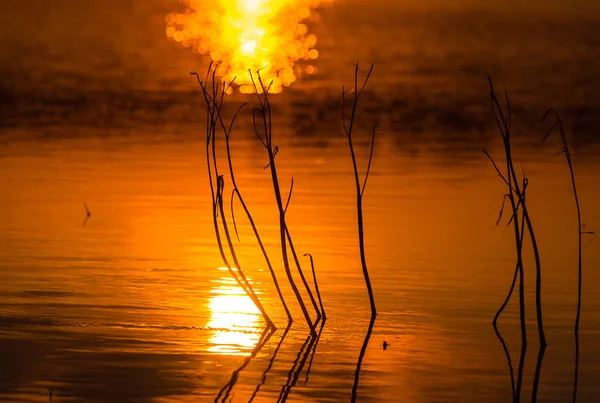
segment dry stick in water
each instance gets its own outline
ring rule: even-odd
[[[190,74],[195,75],[202,89],[205,99],[207,108],[206,113],[206,154],[207,168],[212,201],[212,211],[213,223],[218,246],[223,260],[231,275],[246,294],[250,295],[249,291],[246,286],[241,280],[237,274],[228,263],[222,246],[218,222],[218,204],[217,200],[218,196],[213,179],[211,164],[212,160],[210,151],[211,141],[214,136],[216,127],[215,112],[215,107],[212,102],[207,101],[210,97],[205,86],[200,79],[197,73],[192,73]],[[218,171],[215,162],[215,177],[218,177]]]
[[[246,104],[244,104],[238,108],[232,119],[228,128],[226,126],[222,118],[221,112],[221,108],[217,108],[217,113],[220,124],[225,136],[225,141],[227,157],[230,175],[233,187],[232,200],[232,207],[233,205],[233,195],[235,194],[238,198],[243,208],[250,223],[262,253],[272,277],[275,287],[288,319],[288,322],[293,322],[293,318],[286,303],[280,288],[276,275],[253,218],[242,196],[236,181],[231,157],[230,136],[234,122],[238,113]],[[237,233],[237,227],[235,227],[235,218],[233,222]],[[233,206],[232,208],[232,218],[233,216]]]
[[[295,249],[291,235],[286,220],[286,225],[285,229],[288,242],[289,246],[291,252],[302,282],[308,294],[314,309],[317,314],[317,319],[321,318],[322,314],[320,311],[309,285],[305,277],[297,255]],[[286,214],[291,200],[293,190],[294,182],[293,176],[290,189],[284,210],[284,215]]]
[[[524,216],[531,242],[536,266],[536,291],[535,295],[536,303],[536,310],[539,341],[541,346],[546,346],[546,340],[543,325],[543,321],[541,295],[541,285],[542,281],[541,262],[538,248],[533,226],[528,210],[527,206],[524,202],[523,193],[519,186],[517,177],[513,162],[510,143],[511,123],[511,111],[508,93],[504,90],[507,112],[505,116],[494,91],[491,79],[489,79],[490,87],[490,91],[492,102],[492,106],[497,123],[503,136],[507,160],[508,176],[512,178],[512,182],[514,187],[514,194],[518,197]]]
[[[223,206],[223,198],[224,178],[218,173],[216,151],[216,133],[217,115],[216,110],[220,108],[222,104],[224,94],[226,90],[225,84],[222,89],[222,94],[219,94],[218,85],[215,84],[215,74],[213,71],[212,78],[212,96],[208,91],[207,87],[200,81],[197,73],[192,73],[198,80],[201,86],[207,107],[207,127],[206,156],[207,160],[209,181],[213,204],[213,223],[220,253],[224,263],[238,284],[252,300],[259,310],[268,327],[274,327],[272,322],[267,314],[239,264],[229,233],[225,217]],[[236,266],[236,270],[233,269],[228,260],[225,253],[222,241],[217,218],[219,211],[221,212],[222,224],[229,248]],[[213,169],[215,178],[213,181]],[[211,160],[213,166],[211,170]]]
[[[503,140],[506,164],[506,176],[502,173],[488,152],[484,150],[484,152],[495,168],[496,172],[508,187],[508,192],[505,197],[509,199],[512,211],[512,219],[515,236],[515,242],[517,257],[517,261],[516,265],[519,276],[519,306],[522,350],[516,388],[514,395],[514,401],[519,402],[521,393],[523,366],[527,342],[524,284],[524,272],[522,254],[523,227],[519,226],[519,222],[517,217],[518,205],[522,204],[523,200],[519,190],[516,185],[516,178],[513,174],[514,172],[510,140],[511,118],[510,106],[507,100],[508,115],[505,115],[495,94],[491,79],[489,79],[491,104],[492,111]],[[525,209],[522,205],[523,219],[525,218]],[[494,325],[499,313],[494,318]],[[502,312],[502,306],[498,312]]]
[[[257,84],[251,71],[249,71],[250,77],[253,83],[260,106],[264,133],[264,140],[260,135],[258,131],[254,110],[253,111],[254,130],[256,135],[267,151],[269,160],[267,167],[270,168],[274,192],[279,213],[280,240],[281,246],[283,264],[291,287],[301,308],[303,314],[312,334],[316,334],[315,325],[312,321],[299,290],[294,281],[291,271],[287,249],[285,209],[283,204],[275,162],[275,156],[277,152],[277,147],[273,147],[272,140],[272,132],[271,109],[268,97],[268,92],[270,88],[265,87],[260,76],[260,72],[257,72],[258,84]]]
[[[233,261],[242,280],[249,292],[251,298],[263,316],[266,322],[269,327],[274,327],[273,323],[268,316],[261,303],[245,275],[238,260],[229,231],[225,215],[223,203],[224,180],[223,175],[218,175],[216,160],[217,162],[216,151],[216,131],[214,131],[212,137],[212,157],[213,157],[215,173],[217,178],[217,200],[219,207],[223,229]],[[223,84],[222,94],[220,94],[221,102],[215,102],[217,110],[221,110],[222,101],[226,92],[225,84]],[[213,74],[213,90],[215,95],[213,99],[216,99],[216,94],[219,89],[215,87],[214,80],[214,72]]]
[[[524,274],[522,260],[522,249],[524,233],[523,229],[525,217],[525,213],[523,209],[520,227],[518,220],[518,211],[520,203],[514,203],[514,197],[507,193],[504,198],[497,224],[500,222],[504,208],[504,203],[507,197],[511,202],[512,214],[510,219],[508,225],[513,222],[515,230],[516,243],[517,257],[517,262],[514,276],[507,296],[504,302],[496,314],[492,323],[495,332],[504,350],[507,357],[511,379],[511,384],[513,395],[513,402],[518,403],[520,401],[523,377],[524,361],[527,348],[527,341],[525,315],[524,288]],[[509,301],[515,286],[517,275],[519,275],[519,295],[520,317],[522,343],[517,375],[516,389],[515,386],[512,365],[509,352],[497,326],[497,319],[506,306]],[[497,173],[506,184],[512,189],[512,185],[499,170],[497,166],[489,154],[484,150],[485,153],[492,163]],[[525,193],[528,183],[525,177],[523,179],[523,203],[525,200]]]
[[[561,119],[555,109],[551,108],[544,115],[542,120],[545,120],[549,114],[553,114],[557,118],[555,122],[543,139],[544,143],[548,137],[558,125],[562,143],[562,148],[558,151],[564,153],[569,169],[577,214],[578,232],[578,292],[576,316],[574,327],[575,339],[575,369],[572,401],[576,402],[577,398],[578,382],[579,356],[579,328],[581,308],[582,280],[582,235],[585,233],[593,234],[590,232],[584,232],[583,230],[579,200],[576,185],[574,172],[572,164],[571,156]]]
[[[307,253],[302,256],[308,256],[310,260],[311,267],[315,286],[315,288],[319,302],[322,316],[324,321],[326,320],[326,315],[325,311],[318,286],[314,264],[313,258],[311,254]]]
[[[497,321],[499,317],[507,305],[510,300],[515,287],[519,272],[520,268],[520,264],[519,260],[516,264],[514,274],[509,291],[504,301],[498,310],[493,319],[492,323],[495,329],[497,326]],[[502,214],[504,208],[504,204],[509,195],[505,194],[503,199],[503,203],[500,212],[496,225],[498,225],[501,220]],[[523,241],[524,232],[521,230],[519,243],[522,245]],[[522,216],[520,228],[524,228],[524,216]],[[514,218],[514,214],[507,225],[511,225],[510,224]],[[489,158],[492,158],[484,151]],[[517,207],[518,210],[518,204]]]
[[[527,215],[526,207],[523,203],[523,198],[514,169],[510,139],[511,129],[511,112],[507,94],[505,93],[507,105],[507,115],[505,115],[495,94],[492,81],[489,79],[492,110],[502,137],[504,145],[507,172],[506,177],[501,173],[487,152],[485,153],[494,165],[497,172],[510,189],[508,195],[514,215],[517,210],[517,200],[521,207],[526,221]],[[525,228],[519,228],[518,221],[513,220],[517,253],[517,263],[520,268],[520,281],[519,294],[520,312],[522,343],[527,344],[525,317],[524,286],[524,272],[522,256],[522,245],[520,241],[521,237],[520,233]]]
[[[372,159],[375,141],[375,135],[377,124],[373,127],[371,149],[368,164],[364,180],[361,187],[356,158],[352,138],[355,117],[358,101],[368,81],[373,70],[374,65],[372,64],[360,89],[358,87],[358,76],[359,66],[357,62],[355,67],[354,84],[354,99],[352,105],[351,114],[348,125],[346,125],[345,110],[345,91],[342,87],[342,121],[344,130],[348,140],[353,166],[356,190],[358,228],[359,244],[361,263],[364,277],[369,296],[372,317],[377,314],[372,287],[367,266],[364,244],[364,228],[363,221],[362,200],[369,175]]]
[[[314,309],[317,314],[317,319],[321,318],[322,314],[319,308],[311,290],[307,280],[306,280],[293,244],[293,242],[286,222],[286,227],[285,229],[288,242],[291,252],[302,282],[308,294]]]
[[[541,343],[539,347],[538,356],[535,369],[532,390],[532,403],[537,402],[537,397],[539,384],[541,373],[543,359],[545,355],[546,347],[546,343]],[[523,221],[525,221],[527,216],[526,203],[526,192],[528,181],[525,175],[525,173],[523,170],[522,197],[521,201],[523,206],[522,211],[522,215],[521,228],[523,228]],[[522,385],[522,377],[524,362],[522,358],[520,362],[519,373],[519,377],[518,382]],[[521,244],[523,240],[521,237]],[[523,237],[523,232],[521,234]],[[516,217],[513,219],[517,219]]]
[[[497,323],[498,318],[505,308],[510,300],[511,297],[514,290],[520,269],[519,263],[517,261],[514,274],[509,291],[505,300],[496,314],[492,322],[495,333],[500,342],[506,356],[508,365],[511,382],[511,388],[513,396],[513,402],[518,402],[515,386],[514,373],[510,353],[506,344],[498,328]],[[505,195],[497,222],[497,226],[501,220],[505,202],[509,195]],[[519,366],[518,371],[519,377],[517,381],[520,390],[520,386],[522,383],[522,378],[523,370],[522,366]],[[519,243],[522,245],[524,232],[521,230]],[[523,228],[524,224],[524,217],[522,213],[520,228]],[[518,219],[513,215],[507,225],[510,225],[511,221]],[[526,183],[524,183],[523,190],[526,191]]]
[[[222,198],[224,185],[224,180],[222,175],[220,175],[218,183],[220,186],[219,209],[220,209],[222,225],[232,258],[237,269],[243,279],[244,283],[246,283],[250,290],[252,294],[253,300],[257,305],[258,308],[265,317],[268,326],[275,327],[273,323],[268,316],[265,311],[263,307],[244,274],[239,261],[233,245],[228,227],[228,225],[226,221]]]
[[[521,354],[519,362],[517,380],[517,386],[515,396],[515,402],[520,402],[521,393],[523,381],[523,376],[527,347],[527,343],[523,343],[521,350]],[[524,233],[524,223],[527,214],[526,207],[526,192],[528,181],[523,171],[522,190],[520,196],[520,204],[517,205],[517,211],[520,205],[521,205],[522,216],[521,221],[521,237],[519,241],[522,249]],[[537,383],[539,382],[539,378],[541,367],[541,360],[538,360],[539,365],[537,368],[534,378],[534,393],[532,396],[537,396]],[[540,345],[540,351],[545,350],[545,345]],[[515,210],[514,221],[518,220],[517,213]],[[525,281],[521,276],[520,282],[521,284]],[[521,266],[521,271],[523,274],[523,266]],[[543,359],[543,354],[539,357]],[[514,178],[515,182],[516,178]]]

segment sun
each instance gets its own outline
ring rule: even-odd
[[[168,38],[183,44],[201,54],[210,56],[211,60],[219,65],[217,72],[227,83],[235,80],[234,84],[243,92],[251,92],[255,91],[248,71],[260,71],[265,85],[271,85],[271,93],[281,92],[282,88],[291,85],[303,71],[296,63],[301,60],[309,61],[317,58],[319,54],[316,48],[317,38],[315,34],[310,32],[309,25],[313,25],[318,15],[315,9],[320,5],[334,1],[331,0],[184,0],[187,9],[182,13],[172,13],[166,16],[166,33]]]

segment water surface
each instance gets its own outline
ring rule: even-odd
[[[596,230],[600,221],[598,113],[600,83],[593,66],[598,65],[597,17],[526,13],[519,15],[472,9],[434,12],[377,4],[367,10],[352,2],[321,11],[319,75],[306,78],[274,100],[275,131],[281,180],[286,188],[294,176],[294,195],[287,215],[298,252],[313,254],[328,318],[310,364],[308,332],[288,286],[283,289],[296,321],[283,340],[286,322],[266,267],[241,210],[237,211],[241,242],[236,244],[244,267],[279,330],[263,336],[264,323],[224,269],[215,241],[205,160],[202,103],[189,71],[206,68],[196,56],[163,38],[165,8],[133,1],[94,10],[63,0],[50,15],[42,2],[34,2],[29,19],[11,2],[14,17],[25,27],[18,32],[4,24],[2,59],[2,74],[0,105],[0,401],[47,401],[50,389],[54,401],[213,401],[236,374],[230,394],[237,401],[333,401],[351,399],[357,361],[369,323],[369,306],[359,261],[351,162],[340,122],[340,85],[352,85],[352,62],[377,63],[359,115],[358,154],[364,170],[370,126],[380,119],[372,173],[365,196],[366,250],[379,313],[361,366],[358,401],[471,401],[504,402],[512,400],[507,360],[490,323],[510,284],[515,257],[511,228],[495,225],[505,188],[480,149],[485,148],[501,160],[501,146],[489,109],[487,73],[510,90],[515,120],[515,157],[522,162],[530,182],[528,197],[544,266],[543,300],[548,347],[541,373],[539,401],[567,401],[572,393],[576,291],[576,220],[568,171],[556,137],[541,145],[540,115],[551,105],[563,114],[571,142],[586,229]],[[249,109],[238,120],[232,146],[237,178],[282,280],[284,276],[278,249],[278,219],[264,151],[252,133]],[[600,255],[594,240],[585,249],[579,402],[594,402],[599,395],[600,295],[598,290]],[[525,363],[523,399],[530,396],[537,352],[533,298],[534,281],[532,256],[527,256],[529,347]],[[501,330],[515,361],[519,353],[518,307],[513,301],[501,320]],[[231,113],[236,105],[251,98],[234,96],[226,112]],[[93,214],[86,221],[84,201]]]

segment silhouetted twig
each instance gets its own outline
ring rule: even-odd
[[[209,183],[211,190],[213,223],[218,246],[222,259],[232,276],[238,284],[251,299],[259,310],[268,327],[274,326],[245,275],[240,265],[232,243],[227,224],[223,207],[223,200],[224,180],[223,176],[219,174],[217,161],[216,142],[216,128],[220,118],[220,111],[222,106],[226,85],[222,85],[221,92],[215,78],[214,70],[210,76],[210,70],[206,77],[212,76],[212,79],[210,88],[199,80],[199,76],[193,72],[200,84],[206,105],[206,157],[209,179]],[[217,218],[220,212],[221,216],[221,222],[230,253],[236,266],[236,270],[234,270],[227,257],[224,249],[220,229]]]
[[[512,153],[510,141],[510,120],[505,114],[497,99],[494,91],[493,84],[490,77],[489,82],[490,88],[491,108],[498,127],[503,140],[506,164],[506,174],[502,173],[490,155],[484,149],[484,152],[493,165],[497,173],[506,184],[508,188],[508,192],[506,196],[510,202],[513,219],[516,215],[518,210],[517,200],[522,201],[515,183],[514,169],[512,159]],[[521,331],[521,339],[522,345],[527,345],[524,285],[524,274],[522,254],[522,233],[523,229],[519,224],[518,220],[512,219],[515,236],[515,242],[517,257],[517,268],[519,275],[519,307]]]
[[[310,260],[313,276],[315,287],[315,288],[319,302],[321,311],[321,314],[324,320],[326,319],[326,315],[319,289],[317,280],[316,275],[313,258],[311,254],[307,253],[308,254],[304,254],[304,256],[308,256]]]
[[[309,284],[304,274],[297,254],[290,234],[289,228],[286,223],[285,229],[287,237],[289,247],[292,254],[293,259],[295,263],[301,280],[309,296],[312,305],[317,315],[317,319],[321,318],[322,315],[312,292]]]
[[[572,401],[576,402],[577,398],[579,359],[579,331],[582,297],[582,236],[584,233],[581,216],[581,212],[574,173],[570,152],[566,136],[562,122],[558,114],[555,109],[551,108],[544,114],[542,120],[545,120],[551,113],[555,118],[555,122],[543,139],[544,143],[548,137],[557,126],[561,137],[562,147],[559,151],[564,153],[568,166],[570,174],[573,193],[576,207],[578,230],[578,292],[575,325],[574,323],[575,341],[575,369]]]
[[[364,180],[361,186],[352,137],[354,127],[355,117],[359,99],[369,79],[374,67],[372,64],[360,89],[358,87],[358,80],[359,64],[357,63],[355,67],[354,82],[354,97],[351,110],[351,114],[347,125],[346,121],[345,112],[346,100],[345,91],[342,87],[342,121],[344,130],[348,140],[353,167],[356,190],[356,197],[358,224],[359,245],[361,262],[364,277],[369,296],[372,316],[377,314],[372,287],[367,266],[364,244],[364,231],[362,201],[363,195],[369,176],[374,147],[377,124],[375,124],[372,133],[371,149],[367,168]]]
[[[249,209],[239,189],[234,172],[231,154],[230,139],[233,125],[238,114],[246,104],[242,104],[236,111],[231,120],[229,126],[225,125],[220,108],[217,103],[213,103],[215,108],[215,113],[225,136],[225,144],[229,171],[233,186],[232,195],[232,217],[234,226],[237,235],[237,228],[233,211],[233,196],[236,195],[248,219],[267,265],[280,300],[288,318],[288,323],[293,321],[291,313],[288,308],[280,288],[278,280],[257,228]]]
[[[270,86],[265,86],[261,77],[260,72],[256,72],[256,80],[251,71],[249,71],[250,77],[253,84],[260,107],[258,110],[262,119],[262,126],[264,138],[260,134],[254,111],[253,112],[254,129],[257,136],[267,151],[269,162],[270,163],[266,166],[270,168],[272,182],[279,214],[280,243],[284,267],[288,280],[305,318],[306,322],[310,329],[312,334],[316,334],[315,327],[293,278],[290,266],[288,252],[288,239],[290,239],[287,229],[284,204],[283,203],[275,161],[276,149],[272,141],[272,129],[271,108],[268,96]]]

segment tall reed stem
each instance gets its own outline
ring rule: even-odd
[[[233,124],[238,113],[245,104],[244,104],[238,108],[238,109],[234,115],[228,129],[226,126],[221,115],[221,108],[217,108],[217,114],[223,131],[225,135],[225,141],[228,164],[232,184],[234,188],[234,192],[232,195],[232,203],[233,201],[233,195],[236,195],[241,204],[243,209],[246,214],[269,270],[271,275],[279,297],[289,322],[293,322],[293,318],[286,303],[279,285],[278,280],[255,223],[253,218],[243,198],[236,181],[233,166],[231,155],[230,138]]]
[[[274,327],[273,323],[270,319],[239,264],[231,239],[225,217],[223,206],[223,199],[224,179],[219,173],[218,169],[216,149],[216,128],[218,120],[217,112],[221,107],[225,90],[225,86],[223,86],[220,93],[218,86],[215,82],[215,74],[213,71],[212,76],[212,87],[210,92],[204,83],[201,82],[198,75],[193,72],[201,86],[207,107],[206,114],[206,157],[209,179],[209,183],[211,190],[213,223],[218,246],[222,259],[232,276],[257,307],[266,323],[268,327]],[[219,211],[221,214],[221,219],[224,233],[228,244],[229,250],[236,266],[236,270],[234,270],[225,253],[218,221]],[[207,74],[207,81],[210,74],[211,65]]]
[[[305,305],[301,294],[293,278],[291,271],[288,253],[287,225],[285,216],[286,208],[283,203],[275,161],[275,157],[278,152],[278,146],[273,146],[272,139],[272,129],[271,108],[268,96],[270,86],[266,87],[263,83],[259,72],[257,72],[257,84],[251,71],[249,71],[250,76],[254,85],[258,101],[260,105],[260,110],[264,135],[264,140],[259,133],[254,111],[253,112],[254,129],[256,135],[267,151],[273,187],[279,214],[280,242],[284,267],[288,280],[312,334],[316,335],[315,326]]]
[[[532,222],[525,202],[524,189],[520,189],[513,161],[510,141],[511,125],[511,114],[510,103],[507,92],[504,92],[506,103],[507,113],[505,114],[495,94],[492,81],[489,79],[492,108],[497,125],[500,130],[504,144],[507,167],[507,172],[505,177],[494,164],[497,172],[508,186],[509,190],[508,196],[511,202],[511,206],[515,212],[518,205],[515,202],[515,196],[518,200],[518,204],[522,209],[528,233],[530,237],[536,265],[536,310],[539,340],[541,346],[546,346],[546,342],[543,324],[543,320],[541,294],[542,274],[540,257]],[[517,244],[518,261],[522,271],[523,266],[521,252],[521,246],[519,246],[519,234],[517,221],[515,224],[515,240]],[[522,337],[525,341],[524,332],[524,312],[521,312],[522,318]],[[525,187],[527,182],[525,177],[523,186]],[[524,309],[524,302],[521,301],[521,305]],[[493,161],[486,151],[486,155]],[[524,227],[519,230],[524,231]]]
[[[373,127],[372,136],[371,149],[367,168],[364,180],[362,184],[360,180],[352,137],[353,133],[356,112],[359,99],[369,79],[374,67],[372,64],[360,89],[358,87],[358,78],[359,66],[357,62],[355,67],[354,84],[354,94],[349,123],[346,125],[345,110],[345,106],[346,100],[344,87],[342,90],[342,119],[343,127],[347,137],[353,166],[354,175],[356,190],[356,196],[358,231],[360,256],[363,273],[368,292],[372,317],[377,314],[375,302],[366,260],[364,236],[363,211],[362,201],[369,175],[372,159],[375,141],[375,135],[377,124]]]
[[[577,397],[578,384],[579,354],[579,328],[581,311],[582,297],[582,235],[589,232],[584,232],[581,217],[581,211],[572,162],[570,152],[563,125],[559,115],[554,108],[550,108],[544,115],[542,120],[545,120],[550,113],[556,118],[555,122],[543,139],[544,142],[557,126],[559,129],[559,133],[561,138],[562,146],[559,152],[563,152],[565,156],[568,165],[576,209],[577,214],[578,234],[578,273],[577,302],[576,315],[574,327],[575,339],[575,369],[572,401],[576,403]]]
[[[520,393],[522,381],[522,367],[518,367],[518,373],[520,377],[518,379],[518,395],[515,386],[514,373],[510,353],[506,344],[497,326],[497,320],[507,305],[511,298],[518,277],[521,272],[521,268],[520,261],[517,261],[514,274],[509,291],[503,303],[497,312],[492,322],[495,333],[501,344],[506,356],[508,365],[511,382],[511,386],[513,397],[513,402],[517,403],[520,399]],[[499,217],[496,224],[498,225],[502,217],[502,213],[504,209],[504,203],[508,195],[505,195]],[[521,230],[519,242],[522,246],[524,231]],[[523,228],[524,224],[524,218],[522,213],[520,228]],[[513,211],[513,215],[511,219],[516,220],[515,215],[517,212]]]
[[[308,254],[304,254],[304,256],[308,256],[310,260],[311,267],[316,291],[320,306],[321,312],[323,319],[323,324],[325,323],[326,317],[325,309],[324,308],[320,293],[317,280],[316,275],[313,258],[311,254],[307,253]]]
[[[317,315],[317,319],[322,317],[322,314],[312,292],[309,284],[305,277],[298,258],[289,230],[286,222],[286,234],[288,241],[289,247],[292,254],[293,259],[296,265],[299,275],[304,286],[308,294],[312,304],[313,308]]]

